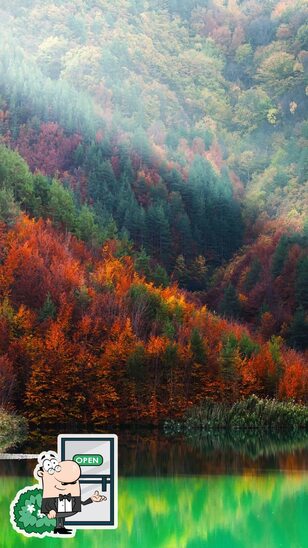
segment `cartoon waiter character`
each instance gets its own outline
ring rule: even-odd
[[[68,535],[73,531],[64,527],[64,519],[81,511],[81,506],[95,503],[108,500],[96,490],[93,495],[84,501],[81,500],[81,493],[79,480],[81,473],[81,468],[77,462],[70,460],[59,461],[57,455],[53,452],[42,452],[38,458],[38,463],[33,474],[42,484],[43,493],[41,507],[41,513],[46,515],[50,519],[56,519],[56,526],[53,534]]]

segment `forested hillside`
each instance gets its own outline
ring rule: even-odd
[[[307,393],[307,370],[305,360],[300,353],[286,348],[279,337],[272,337],[268,343],[252,337],[244,326],[226,320],[208,311],[206,307],[197,307],[176,287],[157,288],[135,272],[132,257],[126,254],[119,241],[111,239],[95,254],[73,235],[54,229],[50,221],[32,220],[22,214],[12,228],[1,227],[1,259],[0,272],[1,290],[0,357],[1,375],[0,395],[2,404],[13,404],[30,419],[32,425],[42,429],[59,425],[70,427],[137,422],[156,423],[164,418],[180,416],[187,407],[209,396],[215,400],[231,401],[253,394],[305,400]]]
[[[64,419],[65,402],[74,391],[82,394],[68,420],[86,422],[85,409],[93,404],[92,420],[102,424],[118,409],[114,420],[122,421],[124,417],[150,421],[178,414],[207,395],[232,399],[254,393],[304,399],[307,393],[307,367],[304,353],[308,343],[308,181],[308,127],[307,116],[308,82],[308,1],[115,0],[44,1],[14,0],[0,4],[0,129],[1,311],[2,393],[34,419],[43,411],[47,425],[49,410],[58,395],[56,383],[48,390],[48,378],[58,375],[61,380]],[[70,389],[64,379],[72,374],[77,383]],[[101,416],[95,413],[99,401]]]
[[[167,0],[138,1],[118,0],[111,4],[106,1],[53,2],[20,1],[3,2],[2,21],[2,39],[6,46],[1,48],[4,66],[11,60],[3,84],[14,107],[12,124],[16,134],[23,122],[33,124],[29,107],[34,107],[35,114],[45,121],[56,118],[65,129],[87,133],[101,128],[101,139],[107,129],[116,133],[121,141],[133,140],[136,149],[145,158],[154,152],[186,173],[194,156],[215,149],[207,154],[216,169],[224,164],[238,176],[247,188],[247,195],[254,205],[272,214],[303,212],[302,191],[306,179],[307,101],[307,1],[267,0],[259,2],[250,1],[189,0],[182,2]],[[22,109],[15,109],[23,97]],[[17,112],[25,118],[16,120]]]

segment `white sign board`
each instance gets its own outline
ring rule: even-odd
[[[117,528],[118,514],[118,449],[117,436],[113,434],[62,434],[58,436],[58,454],[62,460],[72,460],[78,463],[81,469],[80,483],[81,493],[81,500],[87,500],[96,490],[108,499],[95,504],[83,505],[81,511],[65,520],[65,525],[70,525],[78,529],[95,528],[110,529]]]

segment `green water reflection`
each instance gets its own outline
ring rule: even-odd
[[[253,475],[249,472],[231,476],[225,475],[186,476],[169,478],[157,477],[119,478],[119,526],[117,530],[106,531],[77,531],[75,539],[59,539],[49,538],[41,539],[25,538],[13,531],[9,522],[9,504],[18,490],[28,484],[32,483],[32,479],[13,476],[0,477],[1,548],[33,547],[80,547],[167,548],[195,548],[199,547],[234,548],[260,547],[267,548],[306,548],[308,544],[307,514],[308,508],[308,474],[303,471],[286,473],[270,473]]]

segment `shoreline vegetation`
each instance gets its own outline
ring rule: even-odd
[[[164,434],[168,435],[183,434],[193,439],[198,438],[201,445],[210,435],[210,445],[215,445],[214,435],[221,441],[220,436],[227,437],[227,445],[235,446],[256,436],[263,436],[274,435],[276,442],[280,445],[290,442],[307,441],[306,434],[308,430],[308,406],[292,401],[280,401],[268,398],[261,398],[253,395],[245,399],[232,403],[214,401],[209,398],[204,399],[199,405],[192,407],[184,413],[182,420],[166,420],[163,424]],[[29,432],[26,418],[0,407],[0,453],[13,448],[26,441]]]
[[[28,431],[28,427],[26,419],[24,417],[17,415],[2,408],[0,408],[0,453],[6,451],[10,448],[14,448],[18,444],[22,443],[26,439]]]
[[[239,429],[284,430],[308,430],[308,406],[292,401],[279,401],[274,399],[264,398],[258,398],[255,394],[248,398],[231,404],[215,402],[209,398],[202,401],[199,405],[192,407],[184,413],[182,420],[168,420],[164,422],[164,429],[166,433],[196,433],[198,434],[216,429],[224,429],[235,430]]]
[[[264,430],[254,428],[246,429],[234,429],[218,428],[209,430],[191,430],[184,433],[184,437],[186,442],[190,449],[202,453],[203,456],[207,456],[208,462],[213,462],[213,455],[220,455],[220,462],[224,462],[226,454],[227,456],[227,466],[231,466],[232,462],[241,462],[237,459],[246,458],[254,460],[280,457],[292,453],[297,453],[296,462],[296,466],[300,468],[301,464],[300,453],[308,450],[308,431],[303,429],[293,429],[289,431],[284,429]],[[174,440],[178,439],[177,432],[168,432]]]

